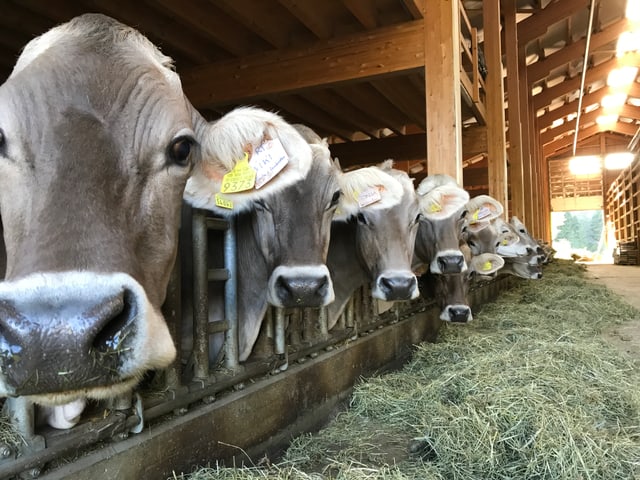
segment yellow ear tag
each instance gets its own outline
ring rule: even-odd
[[[504,246],[508,246],[509,244],[508,240],[506,239],[505,238],[502,242],[503,247]]]
[[[431,204],[429,209],[430,213],[436,213],[442,211],[442,207],[436,202],[431,203]]]
[[[233,209],[233,203],[232,201],[225,198],[218,193],[216,193],[215,196],[215,202],[216,206],[227,209]]]
[[[249,164],[249,154],[244,151],[244,157],[240,160],[239,160],[231,171],[224,175],[220,192],[223,193],[232,193],[244,191],[252,189],[255,185],[257,172]]]
[[[486,261],[482,266],[482,270],[484,271],[488,271],[492,269],[492,263],[490,261]]]

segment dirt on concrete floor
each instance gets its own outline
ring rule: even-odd
[[[586,278],[595,283],[604,285],[619,295],[630,304],[640,310],[640,266],[601,264],[587,264]],[[634,320],[625,323],[605,332],[605,337],[611,341],[617,348],[628,353],[640,361],[640,314]]]

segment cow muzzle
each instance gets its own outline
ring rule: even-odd
[[[435,274],[456,274],[461,273],[467,270],[467,267],[464,256],[460,251],[451,250],[453,251],[445,251],[438,254],[436,256],[433,260],[430,266],[430,271]]]
[[[328,269],[324,264],[315,266],[279,266],[273,272],[269,280],[267,300],[271,304],[278,307],[320,307],[331,303],[334,299],[333,284]]]
[[[447,305],[441,312],[440,318],[445,321],[456,323],[468,323],[473,319],[471,309],[468,305]]]
[[[97,396],[107,396],[104,391],[123,382],[129,383],[150,368],[164,368],[175,358],[175,349],[166,324],[157,310],[150,305],[143,289],[133,278],[125,274],[97,274],[85,272],[35,274],[13,282],[0,283],[0,394],[13,395],[64,395],[69,392],[81,392],[90,397],[94,389],[104,392]]]
[[[415,275],[401,272],[390,273],[379,275],[372,291],[372,297],[387,301],[399,301],[417,298],[419,292]]]

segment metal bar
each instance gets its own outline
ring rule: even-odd
[[[587,35],[585,46],[585,50],[579,95],[578,106],[576,116],[575,130],[572,149],[572,155],[575,156],[577,147],[580,120],[581,116],[582,104],[585,84],[586,74],[588,66],[588,58],[592,33],[595,8],[595,0],[591,0],[590,5],[590,11]]]
[[[354,325],[355,304],[355,300],[354,296],[351,296],[347,304],[346,309],[346,325],[345,323],[346,328],[352,328]]]
[[[217,230],[221,231],[226,230],[230,227],[230,221],[226,219],[222,218],[210,217],[206,217],[206,223],[207,229],[213,230]]]
[[[209,282],[216,281],[227,281],[230,277],[230,273],[228,269],[224,268],[214,268],[208,270],[207,277]]]
[[[281,355],[286,352],[285,337],[285,326],[284,309],[279,307],[275,308],[275,336],[274,340],[275,346],[275,354]]]
[[[228,227],[224,235],[224,255],[225,267],[228,273],[228,278],[225,283],[224,291],[225,299],[225,319],[229,327],[225,334],[225,362],[227,368],[234,369],[239,366],[238,323],[237,294],[237,241],[235,219],[228,220]]]
[[[203,379],[209,377],[209,353],[208,330],[208,292],[207,237],[207,222],[205,210],[194,209],[192,222],[193,252],[193,313],[194,317],[193,336],[194,378]]]
[[[326,338],[328,335],[328,311],[326,307],[321,307],[319,313],[319,318],[318,320],[320,332],[322,338]]]

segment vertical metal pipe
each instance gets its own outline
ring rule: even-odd
[[[285,353],[285,326],[284,309],[277,307],[275,310],[275,354],[281,355]]]
[[[237,292],[237,248],[236,221],[232,217],[229,221],[229,226],[224,235],[224,257],[225,267],[229,274],[229,278],[226,280],[224,289],[225,295],[225,317],[228,324],[228,329],[225,334],[225,339],[226,367],[232,369],[236,368],[239,364],[238,325]]]
[[[200,379],[208,378],[209,373],[208,310],[208,273],[207,250],[207,231],[205,210],[193,209],[192,227],[193,247],[193,324],[193,336],[194,377]]]
[[[326,338],[328,335],[328,311],[326,307],[321,307],[319,313],[319,326],[320,332],[323,338]]]
[[[346,307],[346,328],[352,328],[354,325],[354,305],[355,299],[353,295],[352,295],[349,300]]]
[[[313,337],[313,327],[312,314],[313,310],[310,308],[303,308],[302,311],[302,338],[303,342],[308,343],[312,341]]]
[[[576,154],[580,120],[581,116],[582,105],[585,83],[588,62],[588,58],[593,27],[593,23],[595,8],[595,0],[591,0],[590,5],[590,11],[587,35],[586,39],[581,80],[577,112],[574,136],[572,150],[572,155],[575,156]]]

